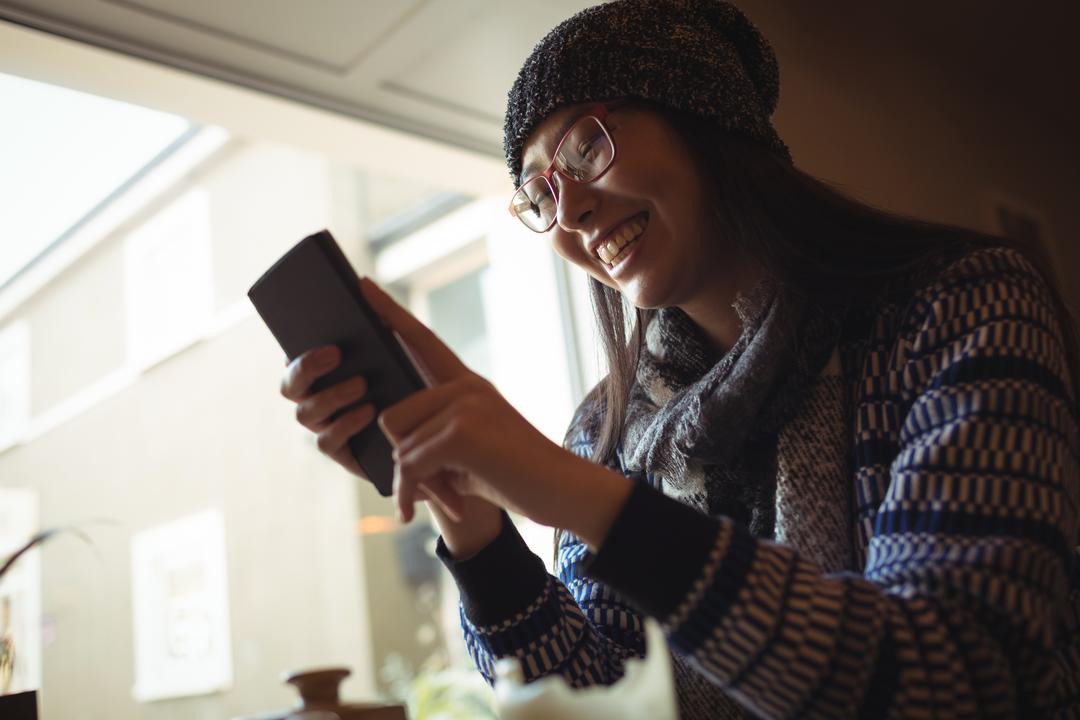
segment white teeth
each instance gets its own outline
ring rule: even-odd
[[[630,250],[629,246],[633,244],[633,242],[629,242],[610,262],[609,265],[609,269],[613,269],[617,265],[623,260],[625,256],[629,254]]]
[[[610,265],[619,256],[620,252],[632,239],[641,234],[647,224],[645,219],[640,218],[622,226],[606,243],[601,244],[597,249],[597,254],[604,263]]]
[[[645,225],[644,220],[638,220],[623,227],[609,242],[609,246],[613,243],[619,248],[623,247],[627,242],[638,234],[644,229]]]

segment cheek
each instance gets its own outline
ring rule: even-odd
[[[660,166],[653,172],[648,174],[645,192],[656,201],[672,223],[685,227],[696,222],[701,216],[701,189],[694,174],[681,167],[668,167]]]
[[[656,131],[644,135],[636,152],[627,152],[620,159],[624,164],[616,163],[611,172],[619,170],[618,183],[627,194],[654,204],[667,226],[681,234],[699,234],[703,212],[703,191],[695,163],[675,138],[664,132]]]
[[[573,238],[570,234],[562,232],[556,227],[549,231],[552,235],[551,241],[553,249],[564,259],[574,264],[580,264],[583,260],[583,256],[579,248],[575,247]]]

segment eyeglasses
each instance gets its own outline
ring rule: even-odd
[[[594,182],[610,168],[615,156],[615,146],[610,133],[604,124],[609,108],[604,105],[599,105],[574,122],[557,145],[552,161],[545,170],[526,181],[514,192],[508,211],[516,217],[527,227],[537,233],[547,232],[555,224],[559,199],[558,191],[552,177],[556,171],[566,179],[583,184]]]

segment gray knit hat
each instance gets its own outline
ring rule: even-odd
[[[779,69],[774,53],[762,34],[733,4],[719,0],[616,0],[583,10],[558,25],[539,42],[524,63],[508,95],[504,129],[504,151],[512,179],[517,184],[522,165],[522,144],[545,116],[566,105],[634,96],[709,119],[728,131],[760,142],[791,163],[790,152],[769,121],[779,99]]]

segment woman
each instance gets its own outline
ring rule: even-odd
[[[443,534],[437,550],[461,588],[463,626],[470,651],[487,679],[499,657],[518,656],[528,679],[556,672],[578,686],[616,681],[626,659],[643,653],[642,616],[660,619],[673,650],[681,717],[1014,716],[1021,710],[1047,716],[1078,714],[1078,585],[1074,571],[1079,463],[1076,330],[1038,254],[974,232],[900,218],[852,201],[798,170],[769,120],[778,100],[778,70],[770,46],[734,6],[713,0],[624,0],[585,10],[555,28],[528,57],[509,95],[504,148],[516,187],[510,211],[588,274],[611,371],[579,407],[561,448],[549,442],[415,319],[365,278],[362,290],[423,365],[433,386],[382,412],[377,421],[397,450],[397,507],[407,522],[416,498],[427,499]],[[324,452],[358,475],[345,441],[375,418],[369,405],[327,423],[328,416],[363,396],[363,384],[308,394],[311,383],[337,362],[334,348],[297,358],[281,385]],[[523,544],[502,508],[557,528],[558,579]],[[633,306],[633,328],[626,338],[623,301]]]

